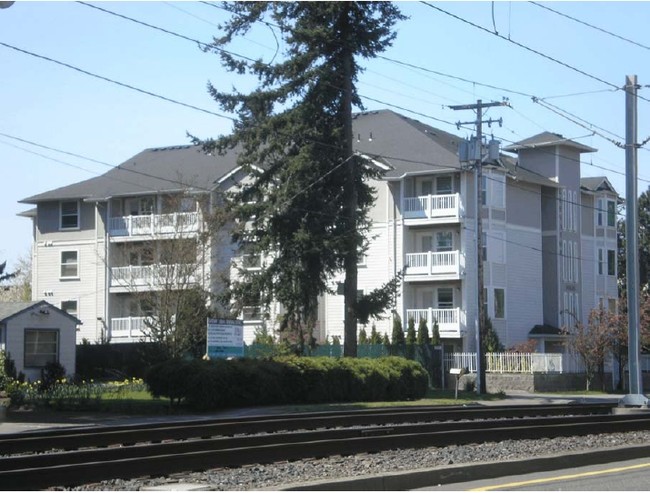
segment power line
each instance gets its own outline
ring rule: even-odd
[[[253,62],[258,62],[255,59],[216,47],[211,43],[206,43],[201,41],[155,25],[150,24],[110,10],[78,0],[77,3],[117,17],[152,29],[157,30],[169,35],[198,44],[200,48],[211,49],[211,48],[224,53]]]
[[[186,103],[125,83],[103,76],[85,70],[67,63],[56,60],[52,58],[34,53],[0,41],[0,45],[13,50],[65,67],[91,77],[139,92],[150,96],[159,99],[178,105],[195,110],[221,118],[236,121],[236,119],[223,114],[218,113],[190,104]]]
[[[609,31],[576,18],[543,5],[534,1],[530,1],[530,3],[536,6],[554,13],[558,15],[566,18],[611,36],[645,49],[650,51],[650,47],[625,37],[619,35]]]
[[[433,5],[426,1],[421,0],[420,3],[469,25],[500,38],[544,58],[580,74],[616,89],[619,90],[622,88],[614,84],[582,70],[567,63],[552,57],[532,48],[501,35],[486,28],[436,6]]]

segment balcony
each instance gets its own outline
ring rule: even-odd
[[[460,194],[435,195],[426,195],[415,197],[404,198],[403,205],[403,214],[406,224],[428,224],[437,223],[460,222],[461,213],[461,207]]]
[[[454,280],[460,278],[460,251],[433,252],[429,251],[427,252],[406,254],[405,259],[405,281],[430,280],[433,278],[437,280]]]
[[[407,321],[411,318],[413,318],[417,327],[421,319],[425,319],[430,332],[434,321],[437,321],[440,337],[444,339],[456,339],[464,336],[466,326],[464,313],[460,308],[440,309],[428,308],[426,309],[415,309],[407,310]]]
[[[181,264],[165,265],[155,264],[157,265],[115,267],[111,268],[110,285],[110,292],[120,292],[143,291],[160,289],[172,286],[181,288],[197,282],[197,277],[195,272],[196,266],[188,264]]]
[[[145,317],[125,317],[121,318],[111,318],[111,342],[121,342],[125,343],[130,342],[140,342],[148,339],[145,332],[146,332]]]
[[[113,217],[109,219],[109,233],[112,239],[127,239],[131,238],[138,239],[143,237],[183,235],[199,232],[199,216],[197,212],[179,213],[126,216]]]

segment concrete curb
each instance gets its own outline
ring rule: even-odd
[[[596,450],[570,453],[559,456],[546,456],[512,461],[457,465],[386,474],[378,476],[367,476],[337,480],[302,483],[272,489],[278,491],[321,491],[325,490],[336,491],[402,491],[441,485],[495,478],[517,474],[525,474],[563,469],[570,467],[578,467],[650,457],[650,444],[631,447],[622,446]]]

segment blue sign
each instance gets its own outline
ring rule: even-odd
[[[243,329],[243,320],[214,319],[207,319],[207,356],[210,358],[219,358],[244,357]]]

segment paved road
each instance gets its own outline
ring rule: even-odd
[[[647,491],[650,487],[650,458],[577,468],[572,468],[533,474],[508,476],[495,479],[483,480],[424,488],[418,491],[565,491]]]

